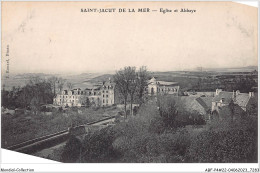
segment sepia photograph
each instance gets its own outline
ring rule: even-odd
[[[180,2],[92,2],[76,2],[32,1],[28,2],[2,1],[1,6],[1,144],[2,150],[39,158],[55,163],[108,163],[143,163],[147,166],[152,163],[183,163],[187,164],[192,163],[258,163],[258,12],[258,7],[231,1],[211,2],[200,1]],[[220,170],[224,172],[259,172],[259,167],[237,166],[232,170]],[[219,172],[217,165],[207,168],[203,167],[202,172]],[[27,165],[27,172],[35,172]],[[9,171],[6,166],[2,171]]]

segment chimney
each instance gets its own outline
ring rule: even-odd
[[[232,98],[235,103],[236,101],[236,95],[233,89],[233,93]]]
[[[249,98],[255,97],[254,96],[254,92],[249,92]]]
[[[219,95],[220,92],[222,92],[222,89],[216,89],[216,96]]]

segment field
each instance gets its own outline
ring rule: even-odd
[[[58,110],[54,110],[51,112],[46,113],[42,112],[36,115],[28,111],[24,113],[17,113],[13,115],[9,114],[2,114],[1,118],[2,142],[2,147],[5,148],[21,142],[35,138],[65,130],[72,125],[74,126],[81,125],[107,117],[117,115],[119,109],[115,107],[108,107],[106,108],[89,108],[71,109],[64,112],[59,112]]]

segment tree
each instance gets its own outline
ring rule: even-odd
[[[37,115],[38,112],[40,108],[40,102],[39,98],[35,97],[33,97],[30,103],[30,107],[34,114]]]
[[[233,99],[232,99],[229,104],[229,106],[231,113],[231,122],[233,122],[234,115],[235,109],[235,105]]]
[[[88,97],[86,97],[86,104],[85,102],[86,106],[86,107],[90,107],[91,105],[90,101]]]
[[[138,78],[137,79],[137,74],[135,70],[135,67],[131,67],[128,72],[129,80],[129,85],[128,90],[130,97],[130,113],[133,117],[133,108],[132,106],[134,101],[134,97],[136,93],[138,84],[137,80]]]
[[[62,91],[65,83],[66,81],[66,80],[60,77],[61,78],[58,78],[57,84],[58,82],[58,87],[59,91]]]
[[[53,94],[56,95],[56,83],[58,82],[58,78],[54,76],[52,78],[51,76],[48,80],[49,84],[50,83],[53,90]]]
[[[67,163],[71,163],[76,162],[79,158],[80,160],[81,148],[81,141],[77,138],[75,136],[71,136],[66,144],[62,153],[61,158],[62,161]]]
[[[140,67],[140,68],[138,72],[137,82],[138,86],[137,91],[138,89],[138,95],[140,103],[140,105],[143,101],[143,97],[145,90],[146,86],[147,88],[148,83],[147,83],[149,76],[147,69],[145,66],[144,66]]]
[[[125,117],[126,119],[127,117],[127,113],[126,108],[127,104],[127,100],[129,92],[129,86],[133,78],[133,67],[128,67],[130,66],[126,67],[125,68],[118,71],[116,73],[113,77],[120,94],[123,96],[124,100]]]
[[[67,86],[69,90],[73,89],[74,85],[70,82],[67,82]]]
[[[175,101],[169,97],[159,97],[157,103],[159,107],[160,116],[162,117],[163,122],[165,126],[165,127],[174,128],[179,126],[178,122],[176,120],[177,115],[178,117],[177,105]]]
[[[29,84],[30,85],[34,85],[38,83],[40,83],[44,81],[40,76],[34,76],[30,77],[28,85]]]

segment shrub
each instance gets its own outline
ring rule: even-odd
[[[61,161],[64,162],[70,163],[75,162],[79,159],[81,147],[81,143],[79,139],[74,136],[71,136],[67,143],[66,144],[61,155]]]
[[[83,142],[83,147],[82,152],[83,150],[82,157],[83,161],[86,162],[91,162],[95,163],[100,162],[113,162],[120,154],[113,148],[112,143],[113,142],[115,138],[114,135],[115,133],[108,127],[109,128],[100,129],[102,130],[96,132],[93,134],[86,136],[86,137]]]
[[[203,132],[199,134],[196,138],[192,139],[192,142],[189,151],[188,157],[191,162],[206,162],[210,163],[217,162],[215,163],[222,162],[229,162],[227,163],[236,162],[257,162],[257,150],[258,152],[257,143],[257,122],[250,117],[245,117],[247,118],[238,119],[234,121],[225,122],[219,123],[215,122],[209,125],[210,126],[209,130]]]

